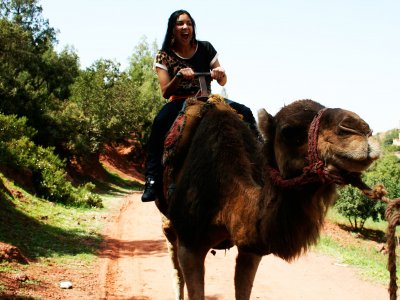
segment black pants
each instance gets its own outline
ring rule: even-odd
[[[185,100],[175,100],[165,104],[155,118],[153,123],[148,145],[148,156],[147,158],[145,176],[148,177],[152,177],[160,181],[162,174],[162,167],[161,163],[163,151],[163,146],[166,135],[182,108]],[[240,114],[243,115],[243,120],[248,123],[250,128],[256,135],[258,138],[258,131],[255,119],[250,109],[244,105],[230,100],[226,99],[227,103]]]

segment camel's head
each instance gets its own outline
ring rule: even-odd
[[[265,147],[268,161],[276,167],[283,178],[290,178],[301,175],[305,167],[309,166],[313,159],[312,154],[314,149],[315,156],[324,163],[324,171],[334,175],[340,176],[351,173],[360,173],[367,169],[373,161],[379,157],[380,152],[378,144],[373,142],[371,138],[371,131],[368,124],[355,113],[341,109],[326,109],[321,105],[311,100],[300,100],[282,108],[274,118],[264,110],[259,111],[259,123],[260,129],[266,141]],[[320,117],[316,117],[320,111]],[[316,132],[312,132],[316,126]]]

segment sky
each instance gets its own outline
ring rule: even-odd
[[[144,37],[150,45],[155,42],[160,48],[166,32],[168,18],[174,10],[183,9],[189,11],[196,23],[197,39],[210,41],[218,51],[220,64],[225,68],[228,78],[225,88],[229,98],[249,106],[256,116],[259,109],[264,108],[273,116],[284,106],[298,99],[311,99],[331,108],[342,108],[355,112],[369,124],[374,133],[400,127],[400,17],[400,0],[236,0],[69,0],[38,0],[43,9],[43,16],[48,19],[51,27],[59,30],[57,50],[61,51],[66,46],[74,48],[80,59],[81,68],[85,69],[99,59],[110,59],[120,63],[122,71],[128,66],[130,57]],[[221,93],[221,87],[213,83],[213,93]]]

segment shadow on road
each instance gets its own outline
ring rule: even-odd
[[[116,259],[123,257],[129,257],[133,255],[137,257],[140,256],[146,257],[147,256],[164,256],[167,251],[166,241],[162,239],[158,240],[141,240],[127,241],[110,238],[105,237],[104,242],[104,251],[99,256],[103,258]]]

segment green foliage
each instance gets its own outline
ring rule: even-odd
[[[91,192],[91,186],[76,188],[68,182],[65,170],[67,160],[73,156],[82,161],[86,155],[97,156],[105,145],[124,140],[134,138],[142,145],[146,143],[154,117],[164,103],[160,93],[158,81],[153,68],[153,60],[156,49],[155,43],[150,47],[144,38],[137,46],[132,56],[128,70],[121,73],[119,64],[109,60],[99,60],[85,70],[79,70],[79,58],[73,49],[66,48],[58,53],[53,49],[56,42],[56,32],[42,15],[42,9],[37,0],[2,0],[0,4],[0,115],[0,162],[33,178],[36,192],[49,200],[65,203],[84,203],[92,205],[99,205],[99,201]]]
[[[137,87],[138,94],[135,100],[135,104],[138,112],[135,116],[134,121],[137,126],[134,130],[138,138],[144,143],[146,143],[150,134],[151,125],[155,116],[161,108],[165,101],[162,97],[159,86],[158,79],[153,69],[153,63],[157,48],[156,42],[151,46],[148,44],[144,36],[142,40],[136,47],[135,50],[130,59],[130,65],[127,71],[131,79],[131,84]]]
[[[25,85],[23,79],[27,77],[26,67],[34,57],[30,47],[29,34],[23,31],[21,27],[1,18],[0,20],[0,99],[0,111],[4,113],[13,114],[18,113],[24,110],[23,104],[23,100],[27,98],[26,92],[24,88]]]
[[[396,198],[400,197],[400,161],[398,157],[392,152],[386,152],[380,159],[373,163],[373,164],[366,174],[366,182],[371,185],[382,183],[385,187],[388,193],[388,198]]]
[[[399,137],[399,130],[397,129],[392,129],[385,133],[382,143],[383,145],[383,147],[389,146],[393,144],[393,139],[395,139]]]
[[[41,146],[37,146],[28,136],[32,136],[35,132],[25,124],[26,119],[18,119],[14,116],[5,116],[0,113],[0,123],[1,127],[0,136],[0,165],[8,167],[31,177],[33,185],[37,194],[42,197],[51,201],[72,205],[93,206],[101,206],[101,202],[99,197],[92,193],[93,185],[88,185],[76,188],[67,179],[67,175],[65,171],[65,162],[54,154],[54,148],[45,148]]]
[[[386,206],[381,202],[374,200],[372,200],[365,196],[359,191],[352,187],[348,186],[339,190],[339,196],[335,206],[341,214],[348,218],[350,223],[354,229],[358,230],[362,229],[365,222],[368,218],[378,221],[380,219],[384,219],[384,214]],[[377,184],[383,184],[388,193],[387,197],[392,198],[396,198],[400,197],[400,163],[398,158],[391,152],[387,152],[378,160],[374,162],[370,168],[364,175],[363,180],[371,187]]]
[[[39,5],[37,0],[2,0],[0,4],[0,17],[7,19],[20,26],[26,31],[29,32],[32,38],[32,42],[36,45],[40,46],[51,42],[51,43],[55,42],[55,30],[49,26],[48,20],[43,18],[42,13],[42,7]]]
[[[372,218],[374,221],[378,221],[379,219],[384,218],[385,207],[382,203],[375,200],[370,199],[362,194],[359,190],[354,188],[350,186],[345,186],[339,190],[339,196],[335,206],[339,213],[346,217],[354,230],[358,231],[363,229],[365,221],[369,218]]]
[[[56,144],[56,139],[52,136],[53,130],[52,120],[48,118],[49,112],[57,109],[58,99],[65,100],[70,96],[70,87],[78,73],[78,57],[72,50],[66,49],[59,54],[55,52],[53,46],[55,42],[55,30],[49,26],[48,21],[41,16],[42,8],[38,5],[36,0],[8,0],[1,2],[0,13],[0,112],[7,114],[14,114],[28,117],[28,123],[38,131],[36,139],[45,145]]]
[[[13,141],[11,140],[20,139],[24,137],[31,138],[38,132],[30,127],[26,126],[27,119],[25,117],[19,118],[14,115],[6,115],[0,114],[0,139],[3,143]]]
[[[392,153],[396,152],[400,152],[400,146],[395,145],[391,144],[392,145],[386,145],[384,149],[386,153],[387,152],[392,152]]]
[[[69,100],[59,104],[58,109],[51,113],[50,117],[53,121],[58,132],[54,134],[64,138],[64,147],[73,154],[79,157],[99,153],[104,145],[120,140],[129,139],[134,135],[140,142],[145,143],[148,137],[153,118],[164,102],[160,95],[157,78],[152,68],[153,56],[147,43],[144,41],[137,46],[137,52],[132,56],[130,68],[127,72],[121,72],[117,63],[109,60],[98,60],[92,66],[81,72],[72,86],[72,94]]]
[[[132,117],[137,111],[134,100],[137,93],[127,82],[128,80],[126,74],[119,71],[119,65],[111,61],[105,60],[99,60],[91,67],[86,70],[81,72],[72,87],[72,96],[70,100],[60,106],[61,111],[54,112],[53,117],[58,123],[62,131],[62,136],[67,137],[68,143],[66,146],[71,152],[80,156],[87,154],[99,153],[103,145],[119,139],[128,138],[133,126]]]

